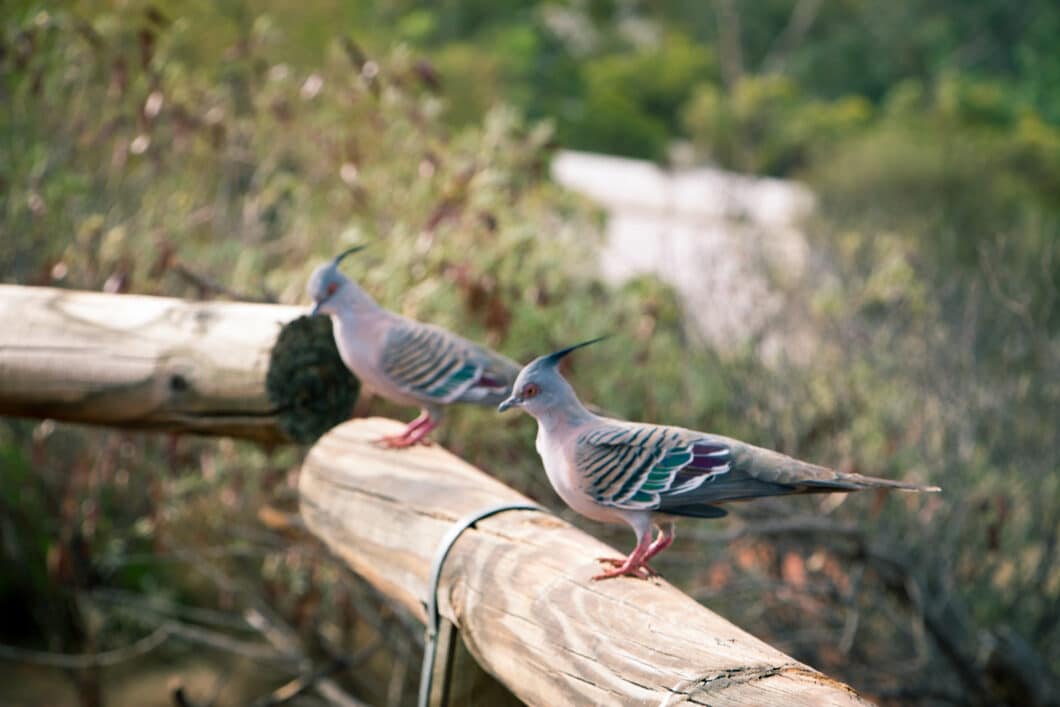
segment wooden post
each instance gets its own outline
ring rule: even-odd
[[[481,666],[529,705],[590,704],[704,704],[865,705],[852,689],[787,656],[717,616],[663,580],[620,579],[597,583],[589,579],[599,569],[594,557],[614,556],[617,552],[552,515],[530,511],[510,511],[483,520],[463,534],[449,553],[439,590],[440,613],[458,626],[465,645]],[[332,430],[311,449],[300,474],[301,511],[308,527],[359,574],[423,619],[431,559],[449,526],[464,515],[495,503],[525,501],[519,494],[437,446],[388,451],[375,446],[372,440],[400,429],[393,421],[373,419],[348,422]]]
[[[269,442],[283,439],[266,396],[264,383],[271,349],[283,324],[305,312],[301,307],[221,302],[190,302],[176,299],[0,285],[0,415],[48,418],[89,423],[247,437]]]
[[[458,630],[450,621],[443,619],[440,623],[435,671],[429,702],[430,707],[516,707],[521,704],[504,685],[482,669],[465,645]]]

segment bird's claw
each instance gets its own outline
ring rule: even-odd
[[[612,566],[613,569],[605,571],[591,578],[596,581],[623,576],[629,576],[641,579],[649,579],[659,574],[647,563],[630,563],[628,558],[616,558],[600,557],[596,561]]]
[[[422,437],[408,436],[403,433],[398,435],[384,436],[376,441],[376,445],[389,449],[396,449],[412,447],[418,444],[428,446],[432,444],[431,440]]]
[[[621,565],[625,563],[625,558],[597,557],[596,561],[601,563],[608,564],[613,566],[617,566]]]
[[[376,441],[377,445],[390,449],[406,448],[419,444],[430,446],[431,442],[426,436],[437,427],[438,422],[432,419],[425,413],[409,423],[400,434],[385,436]]]

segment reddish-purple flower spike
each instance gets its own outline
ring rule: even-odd
[[[444,407],[453,403],[468,403],[493,406],[505,399],[520,368],[516,363],[494,352],[438,327],[414,321],[383,309],[366,293],[337,269],[343,258],[364,248],[356,245],[315,270],[306,288],[314,303],[312,314],[331,315],[336,343],[344,363],[360,380],[365,387],[397,403],[418,406],[422,412],[402,433],[380,440],[389,447],[405,447],[421,442],[440,422]]]
[[[680,428],[616,420],[599,416],[586,409],[558,370],[559,361],[574,350],[598,340],[592,340],[537,359],[522,369],[514,385],[512,395],[498,406],[501,411],[517,405],[537,419],[539,427],[537,446],[550,482],[564,501],[579,513],[600,522],[629,524],[637,535],[637,545],[627,558],[601,558],[612,567],[594,578],[602,579],[626,575],[646,577],[653,573],[647,561],[673,543],[675,518],[684,516],[714,518],[727,515],[720,504],[769,496],[854,491],[871,488],[890,488],[917,491],[939,491],[934,487],[837,472],[722,436]],[[654,541],[650,529],[658,529]]]

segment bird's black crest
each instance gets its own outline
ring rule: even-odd
[[[603,340],[610,337],[605,335],[567,347],[542,357],[542,361],[555,365],[567,355],[580,348],[585,347]]]
[[[354,246],[353,246],[343,251],[333,259],[333,263],[336,267],[346,257],[367,247],[366,243]]]

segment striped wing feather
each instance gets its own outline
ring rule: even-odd
[[[383,371],[392,381],[410,393],[427,401],[436,403],[469,402],[496,404],[509,395],[511,386],[518,372],[518,365],[501,356],[437,327],[415,323],[410,323],[390,330],[385,339],[381,360]]]
[[[717,517],[726,513],[711,504],[777,495],[857,491],[868,488],[889,488],[922,491],[938,491],[933,487],[839,472],[797,460],[779,453],[745,444],[733,439],[678,428],[615,422],[585,432],[576,440],[575,463],[588,482],[588,489],[598,503],[630,510],[648,509],[678,515]]]
[[[588,481],[588,491],[598,503],[631,510],[643,509],[662,510],[669,506],[682,504],[698,489],[731,472],[731,449],[711,436],[671,427],[628,423],[614,423],[585,432],[576,441],[576,466]]]

